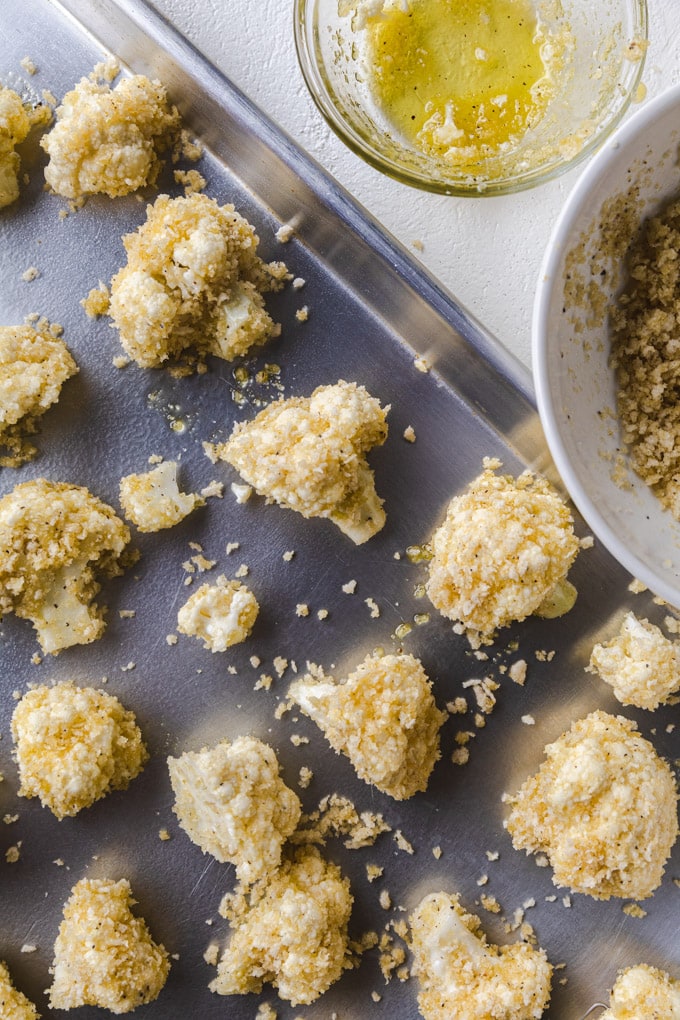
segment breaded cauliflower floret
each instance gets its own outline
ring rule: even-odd
[[[301,811],[299,798],[280,778],[278,761],[272,748],[253,737],[240,737],[232,743],[225,741],[196,753],[187,751],[178,758],[168,757],[168,767],[175,800],[173,809],[182,827],[194,843],[220,861],[234,863],[240,883],[260,881],[280,865],[282,845],[296,828]]]
[[[377,656],[368,656],[346,680],[338,684],[331,677],[306,676],[290,685],[289,695],[320,727],[334,749],[347,755],[361,778],[399,801],[426,789],[430,774],[439,756],[439,730],[447,715],[438,709],[431,692],[431,684],[419,660],[409,654]]]
[[[678,833],[676,782],[668,765],[656,753],[652,745],[636,732],[635,722],[597,710],[572,725],[571,729],[545,748],[546,760],[535,775],[528,778],[516,795],[508,798],[511,808],[506,824],[516,849],[546,853],[554,870],[554,883],[602,900],[616,897],[647,898],[661,882],[665,865]]]
[[[226,897],[219,911],[229,919],[233,932],[219,964],[216,978],[210,984],[210,990],[225,995],[259,993],[266,982],[277,987],[279,996],[294,1005],[311,1003],[329,988],[353,962],[349,951],[347,927],[353,900],[348,881],[335,864],[325,861],[313,846],[299,849],[292,860],[285,861],[274,875],[253,889],[249,899]]]
[[[425,896],[410,918],[414,961],[412,972],[418,978],[420,987],[418,998],[420,1011],[425,1020],[536,1020],[541,1017],[550,997],[552,968],[543,950],[522,942],[499,947],[488,943],[477,916],[467,913],[460,905],[458,896],[441,892]]]
[[[659,628],[645,619],[639,619],[630,611],[624,618],[618,635],[608,642],[594,645],[587,671],[598,675],[612,687],[615,697],[623,704],[651,710],[655,709],[680,689],[680,646],[666,637]]]
[[[374,476],[364,457],[371,448],[384,442],[387,436],[386,416],[388,411],[361,386],[341,380],[337,384],[317,387],[310,397],[282,398],[266,407],[251,421],[236,424],[228,442],[214,447],[215,456],[231,464],[258,493],[309,518],[314,517],[329,518],[358,545],[365,542],[384,526],[385,514],[375,488]]]
[[[120,501],[125,517],[135,525],[142,532],[155,532],[172,527],[182,520],[196,508],[205,504],[205,500],[197,494],[186,494],[180,492],[177,479],[177,463],[173,461],[166,461],[145,473],[131,474],[122,478],[120,484]]]
[[[5,1020],[39,1020],[40,1015],[34,1004],[29,1001],[27,997],[13,986],[10,974],[6,964],[0,960],[0,1016]]]
[[[609,1009],[601,1015],[601,1020],[651,1020],[680,1020],[680,982],[672,979],[666,972],[645,964],[641,964],[619,972],[611,992]]]
[[[166,361],[211,355],[230,361],[279,334],[280,328],[274,324],[264,307],[263,293],[278,288],[286,271],[282,264],[267,265],[256,255],[259,240],[252,226],[230,205],[221,206],[214,200],[200,193],[172,199],[162,194],[147,210],[147,220],[137,231],[123,237],[128,263],[118,271],[111,283],[109,311],[126,353],[141,367],[159,367]]]
[[[113,790],[125,789],[140,772],[149,757],[133,713],[125,710],[115,696],[87,687],[81,688],[66,680],[51,687],[36,687],[24,695],[14,710],[11,725],[21,783],[19,795],[29,798],[36,797],[59,818],[73,816]]]
[[[20,167],[20,157],[15,150],[27,137],[31,129],[34,125],[48,121],[51,113],[46,106],[39,106],[35,109],[23,103],[20,96],[12,89],[0,85],[0,208],[10,205],[19,197],[19,187],[18,178]]]
[[[248,587],[235,580],[228,581],[224,575],[220,575],[215,584],[202,584],[178,611],[178,629],[180,633],[202,639],[204,647],[214,652],[222,652],[233,645],[245,641],[251,632],[259,612],[259,605],[255,596]]]
[[[45,170],[45,179],[54,192],[69,199],[77,199],[90,194],[102,193],[112,197],[122,196],[155,183],[162,165],[161,155],[176,146],[180,130],[180,118],[177,109],[169,105],[164,85],[140,75],[122,79],[114,88],[93,76],[83,78],[64,97],[56,112],[56,124],[40,141],[50,158]]]
[[[64,906],[64,915],[54,947],[53,980],[49,993],[50,1008],[67,1010],[84,1005],[98,1006],[117,1014],[129,1013],[138,1006],[155,1000],[165,984],[170,968],[168,954],[163,946],[154,942],[144,920],[132,914],[131,908],[135,903],[128,880],[81,879],[73,888],[69,899]]]
[[[0,458],[0,466],[16,466],[34,457],[37,452],[36,448],[25,440],[25,436],[36,432],[35,420],[58,401],[63,383],[78,372],[78,367],[63,341],[46,330],[39,332],[29,326],[0,326],[0,446],[9,450],[10,456]]]
[[[87,644],[100,637],[105,628],[101,609],[90,603],[100,587],[95,574],[111,577],[122,573],[122,556],[130,538],[129,530],[112,509],[83,487],[40,479],[18,484],[12,492],[0,499],[0,616],[10,612],[32,621],[44,653],[54,653],[77,644]]]
[[[565,577],[578,552],[579,542],[573,531],[573,520],[568,508],[546,479],[525,470],[517,479],[495,473],[501,462],[486,458],[483,472],[470,485],[465,493],[452,499],[444,523],[434,532],[427,593],[434,606],[446,617],[462,623],[468,631],[490,637],[496,629],[532,615],[558,616],[572,608],[576,592]]]

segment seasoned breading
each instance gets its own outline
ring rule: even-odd
[[[461,907],[458,896],[441,892],[428,895],[422,900],[410,918],[414,961],[412,973],[419,981],[418,1005],[425,1020],[524,1020],[538,1020],[549,1002],[552,968],[543,950],[524,943],[496,946],[487,942],[478,917],[468,913]]]
[[[659,628],[645,619],[639,619],[630,611],[625,616],[618,634],[608,642],[597,644],[593,647],[587,671],[598,675],[612,687],[615,697],[624,705],[630,705],[651,710],[656,708],[680,689],[680,645],[668,639]]]
[[[661,882],[665,865],[678,834],[676,783],[669,767],[656,753],[652,745],[637,733],[635,722],[597,710],[574,724],[569,730],[545,748],[546,760],[535,775],[529,777],[516,795],[507,798],[511,807],[506,823],[515,848],[547,855],[554,869],[554,883],[602,900],[622,896],[640,900],[651,895]]]
[[[122,573],[122,558],[130,537],[129,530],[110,507],[83,487],[40,479],[19,484],[0,500],[0,616],[10,612],[33,622],[43,652],[54,653],[73,645],[90,643],[100,637],[104,630],[103,610],[90,603],[99,589],[96,575],[111,577]]]
[[[546,479],[526,471],[517,478],[495,474],[501,462],[486,458],[483,472],[469,486],[466,492],[451,499],[444,522],[433,535],[427,593],[434,606],[445,616],[463,624],[468,631],[488,637],[501,627],[535,614],[553,617],[569,611],[577,594],[565,577],[579,550],[570,510]]]
[[[390,407],[384,407],[360,385],[341,380],[336,384],[317,387],[310,397],[281,398],[263,409],[252,421],[236,423],[229,441],[213,448],[215,456],[231,464],[247,482],[268,499],[300,513],[306,518],[317,517],[329,518],[358,545],[365,542],[384,526],[385,514],[376,492],[373,472],[368,466],[365,455],[372,447],[383,444],[387,436],[386,417]]]
[[[248,587],[235,580],[228,581],[224,575],[220,575],[215,584],[202,584],[179,610],[177,630],[181,633],[201,639],[205,647],[213,652],[222,652],[233,645],[245,641],[251,632],[259,612],[259,603]]]
[[[154,942],[144,920],[132,914],[131,908],[135,903],[128,880],[81,879],[73,888],[69,899],[64,906],[64,914],[54,948],[54,960],[51,970],[53,981],[49,990],[49,1004],[52,1009],[66,1010],[85,1005],[99,1006],[116,1014],[126,1013],[157,998],[165,983],[170,969],[168,954],[163,946]]]
[[[198,752],[186,752],[177,758],[168,757],[168,767],[175,800],[173,809],[182,827],[195,844],[221,861],[234,863],[239,881],[248,884],[262,879],[278,867],[284,842],[296,828],[301,812],[299,798],[280,778],[278,761],[272,748],[255,738],[244,736],[231,743],[224,741],[212,748],[205,748]]]
[[[120,480],[120,502],[126,519],[130,521],[142,532],[156,532],[176,525],[197,507],[204,505],[206,501],[198,494],[180,492],[177,479],[177,463],[173,461],[165,461],[147,472],[127,475]]]
[[[15,148],[27,138],[32,126],[49,121],[51,114],[47,107],[41,105],[34,108],[28,104],[24,104],[20,96],[14,90],[0,85],[0,208],[10,205],[19,198],[19,183],[20,157]]]
[[[63,383],[78,372],[78,368],[65,343],[47,330],[38,331],[30,326],[0,326],[0,447],[8,450],[9,456],[0,457],[0,466],[17,466],[35,456],[37,449],[24,438],[36,431],[35,421],[52,405],[58,401]]]
[[[5,1020],[39,1020],[40,1016],[34,1004],[30,1002],[28,998],[14,987],[6,964],[0,960],[0,1016]]]
[[[280,333],[264,306],[263,293],[280,288],[287,271],[282,263],[265,264],[257,255],[258,238],[253,227],[230,205],[221,206],[214,200],[199,193],[172,199],[162,194],[147,209],[147,220],[137,231],[123,237],[128,262],[112,279],[109,311],[126,353],[141,367],[158,367],[169,360],[214,356],[230,361]]]
[[[645,1020],[680,1020],[680,982],[671,978],[666,972],[645,964],[641,964],[620,971],[611,992],[609,1008],[601,1016],[601,1020],[639,1020],[643,1016]]]
[[[232,934],[219,963],[217,975],[210,985],[211,990],[222,995],[259,993],[266,982],[277,987],[279,996],[294,1005],[311,1003],[330,987],[353,962],[349,949],[347,928],[353,900],[348,882],[336,864],[325,861],[314,847],[305,847],[298,850],[292,860],[286,860],[275,874],[252,890],[249,897],[226,897],[219,911],[230,920]]]
[[[437,709],[431,690],[431,684],[419,660],[411,655],[368,656],[346,680],[336,683],[332,677],[308,675],[292,684],[288,696],[318,724],[334,749],[347,755],[361,778],[399,801],[426,789],[431,772],[439,756],[439,731],[447,714]]]
[[[50,687],[40,686],[27,692],[17,704],[12,717],[11,727],[21,783],[18,795],[29,798],[36,797],[60,819],[76,814],[113,790],[125,789],[140,772],[149,757],[133,713],[124,709],[118,699],[108,693],[88,687],[78,687],[69,680]]]

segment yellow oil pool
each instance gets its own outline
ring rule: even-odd
[[[458,164],[472,163],[516,144],[531,126],[541,118],[553,93],[551,75],[542,54],[555,51],[554,45],[546,47],[547,39],[530,0],[395,0],[367,19],[365,26],[368,64],[374,98],[394,127],[426,154],[443,157]]]

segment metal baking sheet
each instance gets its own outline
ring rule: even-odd
[[[372,848],[354,852],[332,840],[326,850],[350,878],[354,895],[353,936],[403,918],[427,891],[459,891],[465,907],[479,913],[491,941],[509,940],[502,921],[533,898],[526,914],[553,963],[566,965],[556,973],[549,1017],[578,1020],[592,1003],[604,999],[619,967],[644,961],[680,974],[677,847],[663,883],[639,919],[622,913],[622,901],[598,902],[554,888],[550,871],[513,849],[503,826],[502,796],[540,764],[543,746],[591,709],[621,710],[605,686],[583,670],[594,640],[611,632],[628,606],[658,622],[666,612],[647,595],[629,596],[626,575],[599,546],[580,555],[571,575],[580,593],[574,610],[560,621],[531,620],[505,631],[482,662],[436,613],[400,641],[396,629],[430,608],[414,594],[426,571],[403,554],[429,537],[450,498],[479,472],[483,456],[496,455],[512,473],[527,465],[552,474],[526,372],[334,183],[151,8],[131,0],[5,0],[0,9],[0,81],[35,94],[46,88],[59,97],[110,52],[129,70],[160,77],[207,151],[198,165],[214,198],[232,202],[258,227],[264,259],[281,258],[307,283],[300,292],[288,288],[268,303],[283,335],[247,362],[251,380],[242,392],[230,365],[213,360],[206,375],[175,380],[164,371],[112,367],[120,347],[107,322],[87,320],[79,302],[99,280],[108,281],[125,259],[120,236],[144,221],[143,201],[96,199],[62,219],[63,201],[43,191],[43,155],[35,144],[23,150],[30,179],[18,204],[0,212],[0,322],[12,325],[34,311],[60,323],[81,368],[42,423],[39,460],[0,474],[0,494],[38,475],[85,485],[116,507],[120,476],[143,469],[151,453],[180,460],[183,487],[193,492],[217,477],[226,493],[170,531],[134,538],[142,555],[137,567],[104,587],[99,599],[110,607],[104,638],[33,665],[36,643],[30,625],[8,616],[0,627],[0,814],[20,817],[0,829],[0,956],[45,1018],[53,944],[69,890],[81,876],[127,878],[153,934],[176,958],[161,998],[139,1011],[148,1018],[253,1018],[258,1000],[274,1002],[280,1018],[417,1018],[416,982],[383,981],[374,951],[310,1007],[289,1007],[269,987],[259,996],[220,998],[207,990],[213,972],[202,958],[207,945],[229,934],[216,909],[235,874],[192,845],[175,821],[165,756],[251,732],[276,747],[285,777],[310,811],[329,792],[349,796],[360,810],[379,811],[414,844],[412,857],[384,834]],[[389,441],[369,456],[388,515],[385,529],[358,549],[327,521],[308,521],[256,498],[239,506],[228,489],[236,474],[204,457],[202,441],[226,438],[233,425],[279,393],[252,381],[258,367],[279,363],[286,395],[307,394],[318,384],[355,379],[391,408]],[[474,729],[471,715],[451,717],[442,730],[442,755],[426,793],[399,804],[357,780],[347,760],[330,752],[319,729],[297,713],[273,716],[293,675],[291,669],[267,691],[253,688],[277,655],[347,673],[376,646],[420,655],[441,705],[465,692],[465,680],[490,674],[501,682],[496,709],[471,743],[470,764],[459,768],[450,761],[457,729]],[[135,712],[153,757],[128,791],[111,795],[72,819],[59,822],[36,802],[19,799],[9,729],[15,694],[32,684],[68,678],[98,686],[105,676],[108,690]],[[249,642],[214,656],[188,637],[169,647],[179,605],[188,594],[183,566],[192,541],[230,577],[243,562],[263,611]],[[679,756],[674,709],[649,714],[625,710],[671,762]],[[502,668],[519,657],[529,664],[524,688],[503,677]],[[478,907],[482,891],[496,897],[504,911],[497,917]],[[284,247],[273,237],[280,223],[294,223],[295,238]],[[303,764],[314,770],[310,788],[299,791],[296,778]],[[366,863],[384,866],[382,881],[367,882]],[[20,844],[20,860],[7,864],[4,850]],[[21,67],[26,55],[39,67],[32,78]],[[381,890],[390,891],[392,909],[378,905]],[[179,187],[167,176],[159,187],[176,195]],[[417,355],[433,366],[426,374],[413,366]],[[307,323],[294,318],[302,303],[310,307]],[[295,616],[298,602],[310,604],[309,618]],[[412,445],[401,437],[410,424],[418,437]],[[31,265],[41,274],[30,283],[21,278]],[[375,599],[381,615],[372,618],[365,599]],[[341,592],[350,579],[358,581],[355,596]],[[81,1008],[83,1020],[102,1015],[96,1008]],[[293,734],[310,739],[295,747]]]

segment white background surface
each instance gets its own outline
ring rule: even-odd
[[[157,8],[168,17],[183,34],[322,165],[447,287],[488,329],[525,364],[530,365],[530,327],[533,296],[541,260],[557,215],[582,168],[577,168],[557,180],[516,195],[492,198],[458,198],[426,194],[386,178],[347,149],[326,125],[309,96],[296,59],[293,32],[293,0],[154,0]],[[649,0],[650,42],[643,79],[648,99],[680,80],[680,0]],[[423,242],[423,251],[413,249],[413,241]]]

